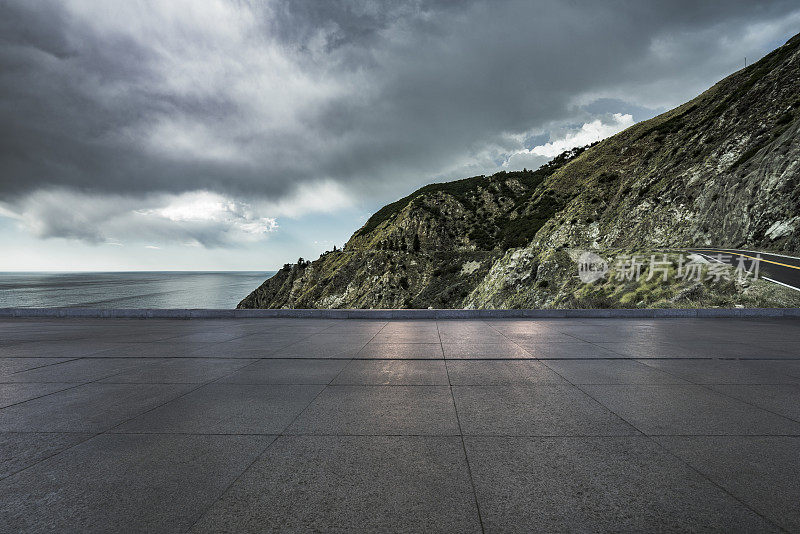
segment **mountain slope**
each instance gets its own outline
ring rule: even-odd
[[[633,250],[704,245],[795,252],[800,245],[800,143],[800,35],[754,64],[732,75],[688,103],[587,148],[567,152],[536,171],[505,173],[427,186],[377,212],[351,238],[342,251],[327,253],[314,262],[288,265],[241,302],[240,307],[537,307],[570,305],[575,249]]]

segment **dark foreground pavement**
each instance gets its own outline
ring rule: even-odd
[[[426,321],[244,320],[68,320],[1,320],[0,327],[0,527],[3,531],[96,532],[121,531],[412,531],[487,532],[638,531],[800,532],[800,321],[712,319]]]

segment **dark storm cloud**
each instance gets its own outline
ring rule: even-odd
[[[365,8],[354,14],[352,2],[285,2],[282,6],[282,26],[296,30],[282,36],[303,50],[302,43],[313,39],[315,28],[332,28],[324,48],[341,61],[343,75],[366,67],[377,74],[370,79],[373,98],[364,101],[349,94],[332,100],[314,118],[316,127],[335,136],[351,136],[347,149],[323,154],[318,163],[325,174],[342,180],[380,177],[387,168],[429,175],[461,157],[478,154],[487,145],[507,143],[503,135],[545,127],[551,122],[584,116],[575,107],[576,96],[607,91],[617,96],[618,108],[607,98],[581,111],[620,112],[642,107],[619,99],[624,96],[640,102],[645,99],[631,90],[646,88],[654,106],[677,103],[703,89],[741,60],[727,41],[739,40],[744,27],[758,20],[773,21],[791,10],[792,3],[714,2],[524,2],[418,3],[419,9],[408,10],[391,3],[392,9],[380,10]],[[675,84],[684,84],[683,94],[675,98]],[[304,37],[300,45],[290,39]]]
[[[776,46],[795,31],[800,14],[795,2],[473,1],[390,1],[168,2],[136,3],[7,0],[0,5],[0,199],[12,213],[24,197],[43,190],[135,197],[206,190],[237,198],[276,200],[292,194],[301,185],[330,181],[366,196],[404,193],[427,180],[489,170],[553,132],[618,113],[630,113],[637,120],[691,97],[737,67],[745,53]],[[61,228],[45,235],[71,235]]]

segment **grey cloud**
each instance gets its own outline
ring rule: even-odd
[[[6,215],[12,215],[27,231],[40,238],[59,237],[75,239],[91,243],[143,241],[199,245],[209,248],[230,247],[265,238],[278,227],[274,218],[263,217],[248,203],[233,201],[217,194],[204,192],[178,195],[153,195],[137,199],[116,195],[106,196],[88,195],[57,189],[32,193],[11,208],[5,208]]]
[[[339,1],[285,0],[266,3],[232,1],[215,8],[211,3],[183,2],[120,3],[112,14],[105,1],[93,7],[70,1],[8,0],[0,5],[0,200],[13,208],[38,191],[56,189],[90,195],[143,200],[148,195],[206,190],[238,198],[277,200],[291,196],[297,187],[328,179],[369,199],[393,197],[433,179],[492,171],[512,154],[546,141],[551,133],[615,113],[631,113],[637,121],[689,98],[739,66],[743,53],[765,50],[795,31],[800,14],[795,1],[666,2],[594,1]],[[67,222],[49,225],[49,234],[84,238]]]

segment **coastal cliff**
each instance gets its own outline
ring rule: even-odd
[[[591,289],[578,285],[576,255],[582,250],[594,250],[601,254],[643,253],[669,248],[709,245],[793,253],[800,249],[800,76],[800,35],[756,63],[727,77],[691,101],[593,145],[565,152],[538,170],[500,173],[427,186],[379,210],[353,235],[341,251],[327,252],[315,261],[287,265],[238,304],[242,308],[483,308],[686,305],[796,305],[795,296],[761,281],[724,285],[675,283],[643,290],[643,284],[600,284]]]

